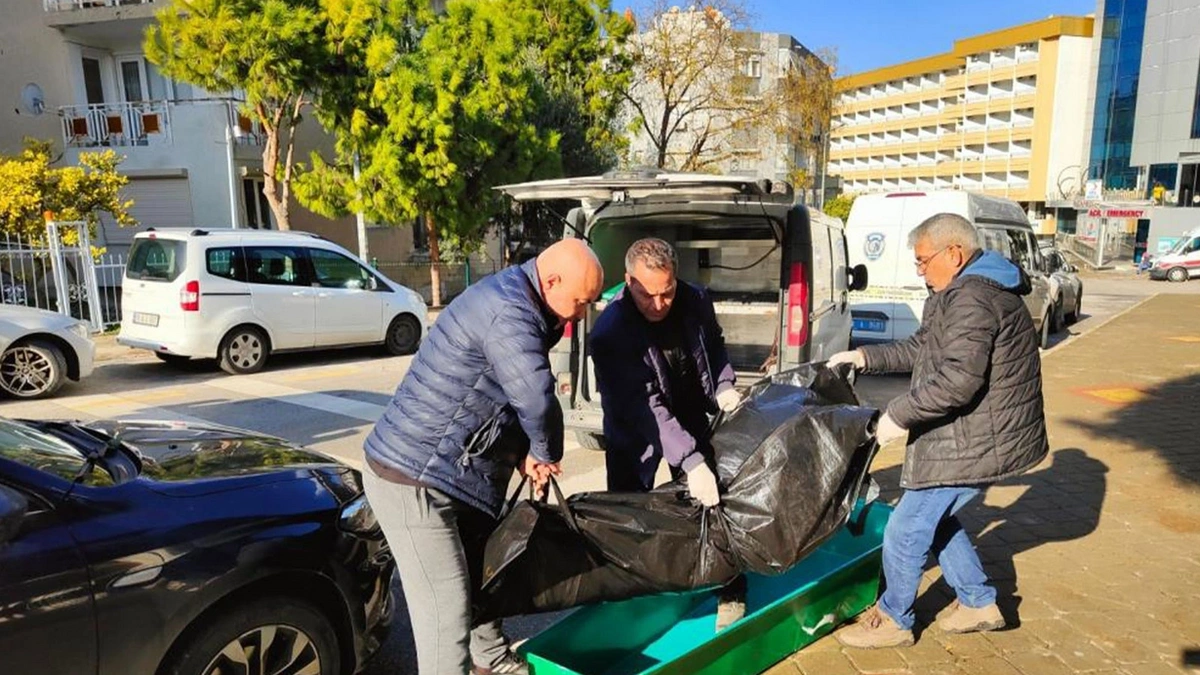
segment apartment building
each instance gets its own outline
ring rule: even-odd
[[[808,173],[810,186],[808,190],[797,190],[799,200],[820,201],[815,192],[824,184],[823,162],[815,161],[821,151],[809,149],[816,157],[779,135],[764,121],[732,130],[727,119],[720,119],[719,105],[692,113],[680,121],[672,137],[666,163],[667,168],[680,168],[690,151],[698,145],[704,148],[699,159],[704,170],[775,181],[791,181],[796,171]],[[738,73],[748,80],[751,98],[766,95],[778,86],[790,68],[799,67],[811,52],[792,36],[780,33],[746,31],[737,33],[736,60]],[[659,151],[646,131],[637,125],[630,133],[627,162],[633,165],[656,166]],[[665,102],[659,89],[636,78],[634,96],[652,120],[660,120]],[[700,10],[674,10],[659,20],[675,22],[703,22],[712,18]],[[721,75],[696,78],[693,87],[728,87],[728,82],[720,79],[727,74],[727,68],[717,67]],[[664,35],[671,40],[690,40],[693,31],[666,27]],[[631,106],[624,112],[628,121],[634,119],[635,113]],[[674,59],[685,60],[683,47]],[[652,29],[642,33],[642,40],[653,34]],[[669,101],[677,107],[682,101]]]
[[[845,193],[884,192],[926,189],[959,189],[1012,198],[1026,207],[1032,222],[1047,234],[1055,232],[1054,215],[1046,213],[1045,200],[1059,194],[1063,176],[1076,175],[1083,150],[1083,128],[1087,114],[1087,76],[1093,33],[1092,17],[1054,17],[955,41],[952,51],[839,79],[840,96],[832,124],[829,175],[840,175]]]
[[[274,228],[273,218],[262,190],[262,152],[265,138],[256,124],[239,113],[237,95],[208,91],[164,77],[143,55],[143,34],[166,0],[5,0],[0,27],[0,96],[11,103],[0,107],[0,153],[16,153],[26,137],[52,141],[65,164],[77,164],[81,152],[112,149],[124,158],[119,170],[130,179],[122,195],[133,202],[131,213],[140,225],[122,229],[103,217],[98,239],[112,253],[122,253],[136,232],[148,227]],[[292,204],[291,228],[319,233],[355,251],[358,247],[354,219],[330,221]],[[410,228],[372,228],[369,235],[373,254],[391,260],[404,260],[413,246]],[[298,131],[297,157],[306,157],[309,150],[330,147],[331,141],[315,122],[305,122]]]

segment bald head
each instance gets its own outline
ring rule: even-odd
[[[597,256],[582,240],[571,238],[559,241],[544,250],[536,259],[536,266],[543,296],[548,307],[563,321],[574,321],[582,318],[587,307],[598,298],[603,286],[603,271]]]

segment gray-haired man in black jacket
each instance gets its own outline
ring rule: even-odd
[[[920,329],[909,340],[834,354],[829,365],[848,364],[868,372],[912,372],[912,390],[891,402],[878,424],[877,438],[882,445],[908,434],[908,445],[900,482],[904,492],[885,528],[882,563],[887,587],[879,601],[858,623],[838,633],[838,639],[847,646],[865,648],[913,645],[914,604],[923,567],[931,550],[936,553],[944,577],[958,595],[951,612],[938,623],[947,632],[969,632],[1002,628],[1005,621],[996,604],[996,593],[955,513],[992,483],[1019,474],[1039,463],[1048,454],[1037,333],[1021,296],[1030,292],[1030,280],[1021,268],[994,252],[982,252],[976,227],[957,214],[938,214],[926,220],[909,234],[917,269],[934,293],[926,302]]]

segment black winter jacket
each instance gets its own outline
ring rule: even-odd
[[[863,347],[867,372],[913,372],[911,391],[888,404],[888,412],[896,423],[909,430],[908,446],[900,484],[908,490],[939,486],[989,483],[1022,473],[1040,462],[1048,452],[1037,333],[1021,296],[1030,292],[1029,279],[1021,269],[998,254],[989,252],[975,255],[956,279],[926,302],[920,329],[907,341]]]

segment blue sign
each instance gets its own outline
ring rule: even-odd
[[[864,244],[864,253],[868,261],[874,261],[879,259],[882,255],[885,249],[885,235],[882,233],[871,233],[866,236]]]

